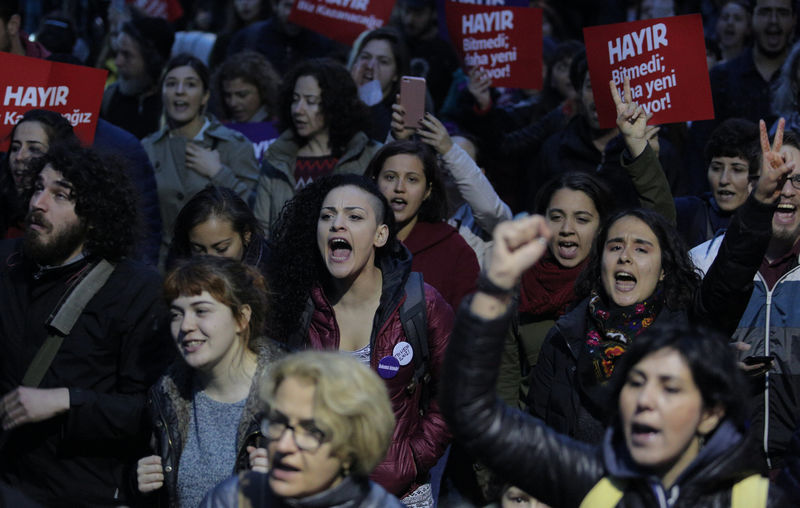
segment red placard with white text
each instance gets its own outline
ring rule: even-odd
[[[600,127],[611,128],[616,127],[616,111],[607,83],[613,79],[622,96],[623,78],[629,76],[633,98],[654,116],[648,123],[654,124],[711,119],[714,115],[701,16],[693,14],[584,28],[588,64]]]
[[[46,109],[62,114],[72,125],[75,133],[86,146],[93,142],[107,71],[88,67],[61,63],[0,52],[0,138],[0,151],[8,151],[11,130],[25,112],[32,109]]]
[[[525,7],[498,7],[480,6],[457,3],[447,3],[445,8],[448,31],[452,42],[466,68],[480,67],[487,71],[491,77],[493,86],[538,89],[542,88],[542,9]]]
[[[389,20],[395,1],[391,0],[295,0],[288,20],[337,41],[350,46],[363,31],[375,29],[385,25]]]

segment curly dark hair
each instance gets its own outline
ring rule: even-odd
[[[242,334],[248,348],[256,352],[258,342],[263,336],[265,319],[268,307],[267,298],[267,284],[262,274],[255,268],[233,259],[221,257],[204,255],[181,260],[167,275],[164,282],[163,294],[167,305],[180,296],[196,296],[206,291],[221,303],[230,307],[236,320],[242,320],[242,309],[245,305],[250,307],[250,318],[247,326]]]
[[[714,157],[737,157],[747,161],[750,177],[757,176],[760,170],[760,165],[756,153],[760,152],[759,137],[759,128],[757,124],[748,120],[740,118],[730,118],[721,123],[711,134],[704,148],[704,156],[707,167]]]
[[[576,282],[576,295],[581,299],[589,296],[593,289],[602,293],[602,260],[604,248],[610,228],[619,220],[625,217],[635,217],[645,223],[656,236],[661,252],[661,267],[665,275],[662,283],[665,305],[672,310],[687,309],[691,304],[695,294],[701,283],[701,278],[690,258],[685,243],[675,228],[660,214],[651,210],[640,208],[619,211],[613,215],[602,225],[594,241],[588,264]]]
[[[380,208],[376,209],[376,217],[379,223],[386,224],[389,230],[388,240],[384,246],[376,249],[375,261],[378,266],[384,257],[396,255],[402,247],[396,236],[396,227],[391,207],[374,182],[362,176],[353,174],[338,174],[321,178],[301,190],[284,205],[270,236],[270,263],[267,276],[272,287],[281,289],[272,293],[271,313],[268,319],[268,327],[271,337],[281,341],[287,340],[296,330],[313,286],[327,279],[329,274],[322,260],[317,243],[316,232],[321,208],[325,198],[333,189],[345,186],[356,186],[374,197]]]
[[[227,220],[231,223],[233,230],[242,237],[243,244],[246,236],[255,237],[264,237],[263,229],[250,208],[244,200],[230,188],[209,185],[194,195],[183,207],[178,214],[175,221],[173,239],[171,244],[172,254],[178,258],[187,258],[192,256],[189,234],[194,227],[206,221],[211,217],[215,217]]]
[[[118,261],[128,254],[138,237],[140,221],[136,191],[130,181],[121,159],[114,157],[101,157],[95,150],[68,143],[55,143],[44,156],[33,159],[30,164],[30,174],[35,177],[48,165],[60,173],[72,186],[72,199],[75,204],[75,212],[79,219],[88,227],[84,246],[87,251],[111,261]],[[29,202],[33,191],[30,185],[26,187],[25,202]]]
[[[17,189],[11,170],[11,157],[12,151],[10,147],[0,162],[0,235],[4,234],[7,228],[21,222],[26,214],[26,206],[21,197],[25,189]],[[79,142],[70,123],[60,114],[52,111],[41,109],[33,109],[27,111],[14,126],[6,139],[13,143],[18,126],[25,122],[32,121],[38,122],[47,135],[48,144],[56,142],[73,143],[77,144]],[[30,183],[30,178],[24,178],[23,186]]]
[[[364,175],[377,182],[378,178],[386,160],[393,156],[403,154],[414,155],[422,162],[427,185],[431,190],[429,197],[423,201],[417,213],[418,221],[432,223],[443,221],[446,217],[448,205],[444,186],[439,175],[439,162],[435,152],[430,146],[416,139],[394,141],[383,146],[372,158],[365,171]]]
[[[737,365],[734,351],[729,345],[729,339],[717,331],[700,326],[678,321],[678,322],[657,322],[636,338],[631,347],[622,358],[610,382],[611,391],[614,395],[613,405],[618,407],[619,395],[631,369],[644,358],[649,355],[665,349],[672,349],[678,352],[687,363],[694,382],[700,392],[705,408],[709,409],[720,406],[724,409],[726,418],[731,420],[739,429],[743,429],[748,415],[747,401],[742,395],[748,391],[745,380]]]
[[[292,118],[292,106],[294,90],[297,80],[304,76],[311,76],[316,80],[321,90],[321,108],[325,121],[325,125],[329,132],[330,146],[333,156],[340,157],[345,151],[348,144],[355,134],[368,128],[370,121],[369,109],[359,98],[356,86],[348,70],[340,63],[328,58],[304,60],[290,69],[282,85],[280,96],[280,123],[282,129],[290,129],[303,144],[302,139],[298,134]]]
[[[228,57],[216,71],[213,78],[214,91],[221,107],[224,119],[230,118],[230,112],[224,100],[224,83],[238,78],[251,84],[257,88],[261,102],[266,108],[270,117],[276,116],[278,109],[278,91],[281,85],[281,79],[268,59],[260,53],[248,50],[237,53]]]

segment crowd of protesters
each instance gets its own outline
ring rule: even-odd
[[[0,172],[0,506],[242,506],[359,507],[800,506],[800,275],[800,29],[797,0],[691,0],[529,1],[543,12],[543,87],[539,91],[495,87],[486,69],[463,67],[440,27],[436,0],[397,0],[388,25],[362,34],[350,47],[289,20],[296,0],[122,0],[74,2],[0,0],[0,51],[108,70],[93,145],[82,144],[69,122],[54,110],[30,109],[12,126]],[[631,93],[630,83],[591,82],[583,27],[693,13],[702,15],[714,119],[655,126]],[[402,76],[425,77],[425,114],[411,126],[399,94]],[[616,128],[601,128],[595,99],[608,93],[616,108]]]

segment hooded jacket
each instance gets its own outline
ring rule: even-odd
[[[156,492],[159,506],[178,507],[178,471],[180,459],[192,419],[192,406],[193,370],[180,358],[167,371],[150,390],[148,400],[149,419],[153,429],[151,441],[152,452],[160,456],[164,474],[164,486]],[[249,457],[246,446],[266,447],[260,429],[258,391],[268,372],[269,365],[282,357],[285,353],[277,343],[265,339],[258,347],[258,365],[238,426],[236,442],[237,454],[233,473],[249,469]]]
[[[505,406],[495,395],[494,390],[504,334],[508,327],[510,312],[494,320],[486,320],[472,314],[468,309],[469,297],[460,310],[453,333],[454,340],[447,354],[441,397],[442,410],[457,440],[506,481],[529,493],[538,500],[551,506],[578,507],[591,488],[606,476],[621,482],[624,494],[617,507],[730,507],[731,489],[735,483],[756,472],[752,451],[742,432],[727,420],[720,424],[701,451],[680,475],[669,490],[664,489],[659,480],[643,471],[631,459],[615,425],[607,430],[601,445],[590,445],[572,439],[549,428],[543,421]],[[780,490],[770,487],[768,506],[788,506]]]
[[[425,283],[427,329],[430,357],[430,390],[432,397],[428,410],[421,415],[420,400],[421,391],[413,385],[414,361],[400,367],[396,376],[385,380],[396,419],[396,425],[385,460],[377,466],[371,478],[393,494],[402,497],[428,481],[428,471],[445,451],[450,436],[435,399],[441,367],[453,322],[452,309],[434,288]],[[411,269],[411,257],[403,248],[399,256],[383,258],[380,266],[383,274],[383,288],[379,306],[374,318],[370,343],[371,351],[370,366],[375,371],[381,359],[392,355],[395,345],[406,340],[400,317],[400,308],[405,298],[404,286]],[[340,333],[332,307],[321,288],[317,287],[311,292],[314,309],[307,337],[307,344],[314,349],[339,349]]]

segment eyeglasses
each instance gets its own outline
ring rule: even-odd
[[[294,442],[298,449],[304,451],[313,452],[319,449],[326,440],[325,432],[313,426],[313,422],[302,422],[296,425],[289,425],[287,418],[279,413],[274,413],[262,419],[261,426],[261,432],[269,441],[276,441],[281,439],[287,429],[291,430]]]
[[[800,190],[800,174],[797,175],[789,176],[788,175],[787,180],[791,182],[792,185],[794,189]]]

